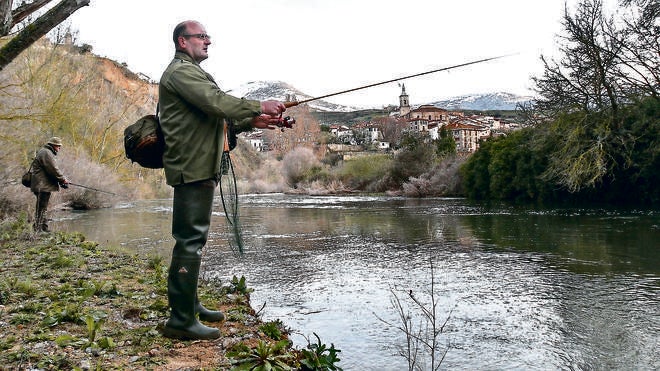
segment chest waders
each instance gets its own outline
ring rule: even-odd
[[[199,273],[201,262],[202,250],[208,238],[216,180],[208,180],[187,184],[179,185],[174,187],[172,233],[176,242],[174,248],[168,274],[168,300],[170,308],[170,317],[163,329],[163,336],[180,339],[214,339],[220,337],[220,332],[217,328],[205,326],[199,320],[214,322],[218,322],[224,319],[222,312],[209,310],[203,307],[197,298],[197,289]]]

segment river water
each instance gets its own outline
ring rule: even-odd
[[[486,206],[452,198],[412,199],[372,196],[304,196],[275,194],[241,196],[241,217],[247,250],[242,258],[230,252],[221,205],[217,203],[210,239],[204,253],[204,277],[226,284],[233,275],[246,277],[248,286],[254,289],[251,306],[263,309],[264,320],[281,319],[293,332],[294,345],[303,348],[316,332],[323,343],[341,349],[339,365],[346,370],[407,370],[408,362],[399,354],[406,344],[402,320],[392,303],[399,301],[415,332],[430,325],[412,300],[410,294],[426,309],[435,309],[436,329],[443,329],[436,339],[436,364],[446,350],[441,369],[498,370],[545,370],[568,369],[593,370],[660,370],[660,211],[601,209],[534,209],[500,205]],[[80,212],[58,212],[53,227],[57,229],[83,232],[91,241],[128,246],[148,254],[169,255],[173,242],[170,232],[171,200],[155,200],[125,204],[109,209]],[[430,354],[421,348],[417,362],[430,365]]]

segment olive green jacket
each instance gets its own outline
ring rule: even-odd
[[[224,141],[224,119],[235,119],[239,131],[250,127],[252,118],[261,114],[259,101],[237,98],[227,94],[220,89],[211,76],[207,73],[187,54],[178,51],[161,78],[159,88],[159,117],[165,141],[165,149],[163,161],[167,184],[172,186],[209,179],[218,178]]]
[[[57,165],[55,157],[57,154],[50,144],[45,144],[42,148],[38,150],[31,166],[32,176],[30,188],[32,192],[56,192],[60,189],[59,184],[65,180],[65,177]]]

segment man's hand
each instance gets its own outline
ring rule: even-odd
[[[252,122],[252,127],[260,129],[269,129],[271,130],[276,129],[280,119],[279,116],[273,116],[265,114],[260,115],[255,117]]]
[[[266,101],[261,101],[261,110],[262,114],[273,116],[278,116],[282,114],[286,110],[286,106],[281,102],[273,100]]]

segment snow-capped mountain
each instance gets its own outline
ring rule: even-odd
[[[503,92],[498,93],[466,95],[434,102],[428,104],[447,109],[480,110],[515,110],[517,104],[531,101],[534,98],[527,96],[520,96]],[[256,81],[244,84],[237,88],[227,91],[227,93],[239,97],[258,100],[266,100],[273,99],[283,101],[290,100],[293,96],[298,101],[302,101],[313,97],[298,90],[292,86],[282,81]],[[350,112],[365,109],[358,107],[340,105],[321,100],[318,100],[307,103],[312,110],[331,112]]]
[[[497,92],[499,93],[479,94],[465,95],[434,102],[429,104],[434,105],[434,106],[451,110],[455,109],[470,110],[515,110],[518,104],[531,102],[534,98],[530,96],[520,96],[504,92]]]
[[[276,100],[285,101],[292,99],[294,96],[297,101],[302,101],[313,97],[306,94],[286,83],[281,81],[257,81],[246,83],[235,89],[229,90],[226,92],[234,96],[257,100],[268,100],[272,99]],[[320,111],[337,112],[348,112],[360,110],[360,108],[340,105],[321,100],[318,100],[307,103],[311,109]]]

